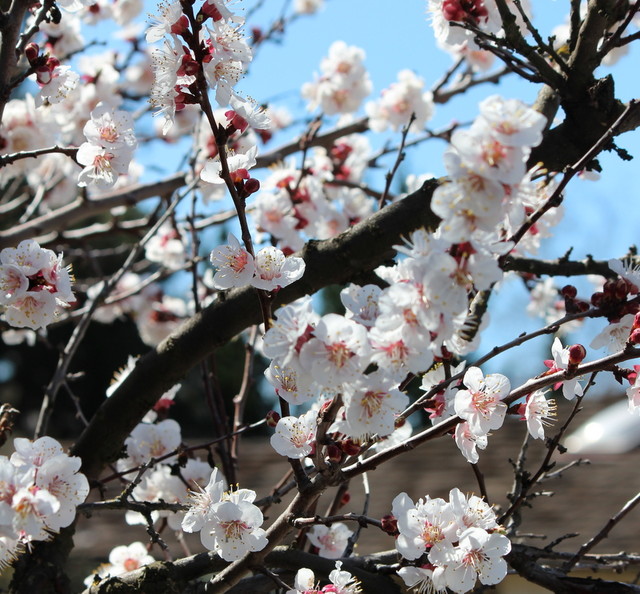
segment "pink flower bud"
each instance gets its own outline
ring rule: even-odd
[[[32,42],[27,45],[25,49],[25,56],[31,65],[38,57],[40,49],[37,44]]]
[[[576,366],[582,362],[586,356],[586,350],[584,346],[580,344],[576,344],[569,347],[569,355],[568,366]]]

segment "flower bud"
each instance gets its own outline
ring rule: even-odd
[[[629,342],[632,344],[640,344],[640,328],[636,328],[632,330],[632,331],[629,338]]]
[[[389,534],[394,536],[399,534],[396,517],[391,514],[381,517],[382,530]]]
[[[361,450],[361,447],[351,439],[346,439],[339,442],[339,446],[344,453],[349,456],[355,456],[359,454]]]
[[[560,292],[563,297],[571,299],[575,299],[577,295],[577,290],[575,286],[571,285],[568,284],[563,287]]]
[[[273,410],[272,410],[267,413],[266,418],[266,422],[267,426],[274,428],[278,425],[277,424],[281,417],[280,414]]]
[[[586,356],[586,350],[584,346],[580,344],[573,344],[569,349],[569,354],[568,367],[575,367],[583,361]]]
[[[342,459],[343,455],[342,450],[336,445],[331,444],[327,448],[327,459],[331,462],[335,463],[339,463]]]
[[[25,51],[25,56],[31,65],[38,57],[39,53],[39,46],[35,43],[31,42],[26,46]]]

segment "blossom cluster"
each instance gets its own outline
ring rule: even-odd
[[[89,485],[86,477],[80,471],[81,459],[65,454],[60,443],[50,437],[42,437],[35,441],[19,438],[14,439],[14,452],[10,457],[0,456],[0,567],[9,562],[13,556],[33,541],[48,540],[62,528],[69,526],[74,520],[77,506],[84,501],[89,492]]]
[[[359,580],[346,571],[342,570],[342,561],[336,561],[335,568],[329,574],[329,584],[321,588],[316,581],[314,573],[311,569],[306,568],[302,568],[297,571],[293,589],[288,590],[286,594],[360,594],[362,591]]]
[[[266,532],[262,529],[263,515],[259,508],[254,504],[256,493],[248,489],[238,489],[227,491],[224,480],[218,473],[215,468],[206,487],[191,493],[192,505],[182,521],[182,529],[186,532],[200,532],[201,543],[209,550],[216,551],[225,561],[235,561],[248,552],[259,551],[267,545]]]
[[[215,92],[215,99],[219,105],[225,107],[236,94],[233,88],[252,59],[252,50],[238,28],[244,19],[232,13],[224,0],[206,0],[200,8],[197,21],[202,36],[200,49],[205,53],[198,60],[190,43],[193,39],[192,23],[183,11],[180,3],[176,1],[160,5],[154,24],[147,31],[146,38],[149,43],[162,42],[162,46],[154,50],[152,55],[154,75],[154,82],[150,93],[151,103],[164,118],[162,130],[165,135],[173,125],[177,111],[183,110],[185,105],[198,103],[198,93],[193,87],[198,72],[202,71],[210,88]]]
[[[393,500],[392,513],[397,525],[396,548],[405,560],[417,562],[416,566],[405,566],[398,572],[408,586],[423,591],[445,592],[447,588],[457,593],[467,592],[473,589],[478,578],[483,585],[494,585],[503,580],[507,572],[507,565],[503,557],[511,551],[511,544],[508,538],[502,534],[493,509],[482,499],[474,495],[466,496],[456,488],[450,491],[448,502],[440,498],[433,499],[428,496],[415,503],[406,493],[402,493]],[[425,567],[419,563],[423,556],[427,557],[429,565]]]
[[[90,115],[90,119],[85,125],[83,131],[87,141],[80,146],[76,157],[79,163],[85,166],[78,178],[78,185],[82,187],[92,184],[101,189],[112,188],[115,184],[119,175],[127,174],[137,143],[133,129],[133,120],[130,114],[121,110],[115,110],[107,104],[99,103]]]
[[[302,88],[302,96],[309,101],[308,109],[312,110],[319,106],[326,115],[350,113],[356,111],[365,97],[372,92],[372,84],[364,65],[365,51],[355,46],[349,46],[343,41],[336,41],[331,46],[327,57],[323,59],[320,66],[322,73],[314,82],[304,84]]]
[[[268,291],[274,291],[289,285],[302,277],[305,269],[305,263],[302,258],[294,256],[285,256],[282,251],[274,247],[265,247],[258,251],[254,257],[243,247],[235,236],[231,232],[228,236],[228,243],[213,250],[210,255],[210,262],[218,268],[212,280],[214,287],[221,290],[249,285]]]
[[[20,328],[41,329],[55,321],[61,307],[68,307],[76,301],[75,297],[71,289],[72,278],[69,267],[62,265],[62,254],[57,255],[51,250],[42,247],[34,240],[24,240],[15,248],[4,248],[0,253],[0,303],[5,309],[3,317],[9,325]]]
[[[540,142],[547,119],[518,100],[507,100],[495,95],[480,102],[480,115],[469,129],[458,129],[452,135],[450,148],[445,152],[444,161],[450,180],[435,190],[432,203],[433,211],[443,219],[439,227],[442,238],[455,242],[469,242],[479,254],[499,250],[506,251],[514,247],[507,242],[497,245],[518,230],[527,215],[537,210],[548,198],[554,185],[543,179],[537,182],[531,178],[537,171],[527,172],[526,162],[532,148]],[[539,226],[526,235],[518,248],[534,251],[545,230]]]

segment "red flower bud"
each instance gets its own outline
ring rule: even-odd
[[[571,285],[565,285],[561,290],[560,292],[563,297],[571,299],[575,299],[577,295],[577,290],[575,286]]]
[[[353,456],[357,455],[361,452],[361,447],[351,439],[346,439],[339,442],[339,446],[346,455]]]
[[[342,460],[343,454],[342,450],[336,445],[331,444],[327,448],[327,457],[330,462],[338,463]]]
[[[569,355],[568,366],[576,366],[583,361],[586,356],[586,350],[584,346],[580,344],[576,344],[569,347]]]
[[[391,514],[381,517],[382,530],[389,534],[394,536],[399,534],[396,517]]]
[[[31,65],[38,57],[39,53],[39,46],[35,43],[32,42],[27,45],[25,49],[25,56]]]
[[[266,422],[269,427],[276,427],[277,424],[281,417],[280,414],[273,410],[272,410],[267,413],[266,418]]]

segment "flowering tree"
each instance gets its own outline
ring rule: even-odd
[[[321,8],[321,0],[297,0],[268,28],[252,28],[253,9],[245,14],[227,0],[161,2],[143,33],[134,25],[143,7],[136,1],[47,0],[6,2],[0,15],[0,175],[3,221],[0,233],[0,301],[4,344],[46,344],[54,326],[73,327],[43,397],[33,441],[15,438],[11,455],[0,457],[0,565],[13,568],[12,591],[25,592],[263,592],[283,589],[291,594],[323,592],[464,592],[503,581],[509,570],[556,592],[639,592],[639,586],[568,575],[585,560],[606,567],[608,559],[588,554],[611,524],[567,559],[519,539],[517,518],[551,468],[551,461],[597,374],[609,374],[626,383],[630,415],[640,412],[640,379],[631,362],[640,355],[640,278],[634,253],[608,261],[537,258],[536,252],[562,216],[563,195],[572,178],[596,176],[602,150],[628,158],[615,139],[640,125],[639,104],[618,100],[608,68],[639,38],[640,2],[633,0],[568,1],[568,19],[550,34],[539,31],[526,0],[429,0],[424,28],[453,59],[452,68],[429,90],[423,77],[399,65],[397,79],[375,97],[363,49],[336,40],[301,94],[310,112],[297,123],[273,101],[262,103],[243,95],[241,80],[258,50]],[[345,485],[412,449],[451,436],[478,478],[478,494],[465,494],[452,484],[448,500],[428,495],[414,502],[401,484],[383,519],[341,507]],[[148,351],[117,373],[98,410],[87,419],[81,399],[73,399],[85,426],[67,454],[56,439],[56,399],[68,386],[70,366],[85,343],[89,324],[108,324],[124,316],[134,320]],[[82,587],[66,579],[76,513],[110,508],[147,527],[151,543],[122,544]],[[522,419],[530,438],[543,440],[548,454],[536,468],[525,470],[520,456],[508,505],[499,510],[487,496],[477,462],[509,414]],[[479,337],[491,327],[486,307],[508,274],[524,283],[545,326],[478,354]],[[482,366],[497,355],[542,336],[560,335],[589,317],[605,320],[591,347],[608,347],[608,356],[591,358],[585,347],[556,336],[547,362],[526,361],[528,380],[515,386],[506,373],[490,373]],[[271,427],[271,447],[282,456],[285,479],[269,496],[236,484],[238,438],[263,423]],[[184,375],[202,365],[203,410],[212,417],[207,443],[186,447],[179,422],[168,412]],[[516,77],[536,88],[533,105],[488,90],[469,119],[436,131],[429,127],[436,106]],[[209,357],[239,334],[248,346],[243,379],[231,416],[211,382]],[[422,170],[400,180],[404,154],[435,139],[448,143],[442,157],[447,176],[436,179]],[[264,390],[278,405],[261,423],[246,423],[245,403],[256,357],[266,359]],[[198,533],[206,554],[153,560],[163,541],[160,529]],[[89,27],[109,19],[118,25],[126,50],[85,57]],[[169,141],[161,153],[182,166],[168,178],[154,179],[138,162],[157,137]],[[362,525],[382,531],[389,551],[361,557],[352,553]],[[314,294],[328,285],[339,285],[343,313],[320,313]],[[581,297],[573,284],[555,286],[553,277],[596,275],[596,288]],[[19,413],[6,403],[0,411],[3,442]],[[573,404],[557,425],[552,389]],[[226,243],[207,247],[211,230],[223,226]],[[324,516],[315,506],[326,492],[335,502]],[[387,156],[390,160],[384,179],[369,175]],[[618,522],[640,499],[637,495],[612,521]],[[181,295],[164,293],[172,278]],[[106,256],[117,265],[105,274]]]

